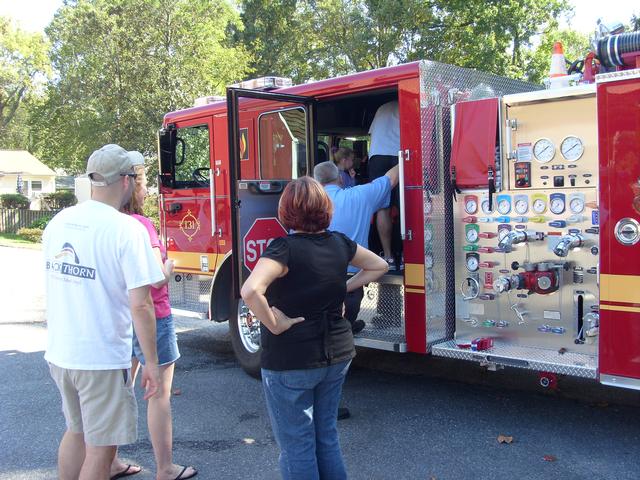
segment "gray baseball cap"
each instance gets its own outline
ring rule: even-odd
[[[123,148],[115,144],[108,144],[93,152],[89,158],[87,164],[87,174],[90,179],[92,184],[96,186],[105,186],[115,183],[124,174],[133,173],[133,167],[137,165],[144,165],[144,159],[141,153],[136,151],[127,151]]]

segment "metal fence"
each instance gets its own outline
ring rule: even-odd
[[[0,233],[16,233],[21,228],[29,227],[31,225],[37,220],[44,217],[50,217],[56,214],[58,211],[49,211],[20,209],[4,209],[0,208]]]

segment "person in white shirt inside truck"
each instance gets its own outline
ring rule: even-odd
[[[397,101],[391,101],[380,106],[377,110],[369,129],[370,138],[369,159],[369,177],[371,181],[384,175],[393,167],[398,165],[398,153],[400,146],[399,105]],[[376,224],[383,250],[383,255],[391,269],[402,269],[402,261],[400,252],[392,252],[392,229],[391,206],[399,207],[399,192],[397,187],[392,190],[391,199],[391,205],[378,211],[376,215]]]
[[[144,398],[148,399],[156,394],[160,382],[156,346],[156,321],[149,287],[165,278],[152,250],[147,232],[137,220],[118,211],[132,195],[135,176],[133,165],[141,155],[111,144],[94,151],[88,161],[87,172],[92,184],[92,198],[84,203],[65,209],[52,219],[43,234],[46,275],[48,337],[45,357],[62,398],[62,406],[67,428],[59,447],[58,472],[60,479],[105,480],[110,478],[110,467],[117,445],[133,443],[137,437],[137,407],[131,375],[132,321],[146,361],[142,374],[142,386],[146,390]]]

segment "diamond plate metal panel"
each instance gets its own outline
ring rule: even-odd
[[[464,360],[475,361],[482,363],[493,363],[520,368],[561,374],[593,379],[597,378],[597,356],[570,352],[562,354],[559,351],[520,346],[506,343],[495,342],[491,349],[483,351],[474,351],[458,348],[454,340],[432,346],[432,355]]]
[[[459,101],[493,97],[541,89],[539,86],[478,71],[429,61],[421,61],[420,66],[421,88],[420,94],[424,204],[425,276],[427,327],[427,340],[428,350],[436,343],[453,338],[455,327],[455,290],[453,236],[452,194],[448,176],[451,148],[451,120],[450,107]]]
[[[169,283],[169,295],[170,303],[172,308],[204,314],[208,313],[211,288],[213,277],[209,276],[186,274],[176,274],[171,279]]]
[[[364,297],[361,304],[361,308],[358,318],[364,321],[366,325],[363,331],[357,337],[379,340],[396,343],[401,343],[405,342],[404,313],[404,286],[399,284],[372,283],[364,287]]]

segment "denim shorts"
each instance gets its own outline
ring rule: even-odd
[[[156,320],[157,338],[157,346],[158,364],[161,366],[171,364],[180,358],[180,357],[172,314]],[[144,356],[140,345],[134,331],[133,338],[133,354],[140,362],[143,366],[145,363]]]

